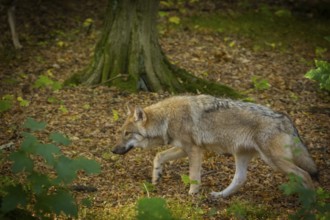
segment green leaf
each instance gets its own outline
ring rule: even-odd
[[[137,207],[138,211],[137,219],[140,220],[155,220],[164,219],[169,220],[174,219],[171,214],[166,205],[166,201],[164,199],[160,198],[143,198],[138,201]]]
[[[12,170],[15,174],[16,173],[23,171],[28,172],[32,172],[33,168],[33,162],[29,156],[24,152],[21,150],[14,152],[9,155],[9,159],[14,162],[12,165]]]
[[[84,104],[83,107],[83,109],[88,110],[92,107],[88,104]]]
[[[311,79],[316,81],[318,82],[321,89],[324,89],[330,91],[330,63],[329,63],[326,61],[315,60],[316,69],[312,69],[305,74],[305,78]]]
[[[164,17],[168,16],[168,12],[160,11],[158,13],[159,17]]]
[[[21,97],[17,97],[17,100],[20,104],[20,106],[25,107],[29,106],[30,102],[27,100],[25,100]]]
[[[190,179],[188,175],[181,175],[181,179],[185,186],[186,184],[186,186],[189,185],[190,181]]]
[[[58,81],[54,81],[52,85],[52,90],[55,91],[62,89],[63,86],[62,83],[61,83]]]
[[[327,48],[316,47],[315,52],[316,57],[323,57],[327,51]]]
[[[55,143],[65,145],[63,146],[67,146],[72,142],[68,139],[70,138],[68,138],[62,134],[57,132],[52,133],[50,135],[50,139],[55,142]]]
[[[76,171],[77,171],[73,165],[73,164],[72,160],[67,157],[63,156],[60,156],[56,162],[55,165],[55,169],[58,175],[58,180],[63,182],[65,183],[69,183],[73,181],[76,177],[77,176]]]
[[[17,185],[15,186],[10,186],[5,190],[7,194],[3,197],[1,205],[1,208],[2,212],[6,213],[10,211],[15,209],[18,205],[24,206],[27,204],[27,200],[28,196],[21,185]]]
[[[34,84],[35,89],[36,88],[40,88],[44,87],[44,88],[53,84],[53,80],[51,80],[48,76],[44,75],[40,75],[39,77]]]
[[[38,195],[42,193],[43,192],[48,192],[48,190],[51,185],[51,184],[50,180],[48,176],[40,173],[34,172],[32,172],[31,175],[28,176],[28,178],[31,183],[31,189],[33,192],[34,193]]]
[[[27,119],[23,125],[24,128],[27,128],[31,130],[32,131],[42,130],[46,127],[46,123],[44,122],[38,122],[34,120],[35,119],[29,117],[28,119],[27,117]]]
[[[21,144],[21,149],[26,152],[30,153],[34,153],[35,151],[35,147],[38,143],[38,141],[36,137],[29,133],[25,132],[22,133],[22,134],[24,138]]]
[[[112,110],[113,116],[113,120],[116,121],[119,119],[119,115],[117,110],[113,109]]]
[[[236,42],[235,41],[231,41],[229,44],[230,47],[234,47],[236,44]]]
[[[64,213],[67,215],[77,217],[78,213],[78,209],[76,203],[74,199],[70,193],[66,191],[58,191],[51,199],[53,206],[52,208],[55,213],[59,214],[63,212]]]
[[[173,17],[169,17],[169,22],[171,23],[178,24],[176,25],[180,24],[180,18],[176,16],[171,16]]]
[[[4,95],[2,99],[4,100],[13,101],[15,97],[13,96],[15,95],[8,94],[6,95]]]
[[[299,201],[302,206],[303,207],[307,207],[311,208],[312,206],[315,201],[316,192],[313,190],[305,188],[301,188],[298,193],[299,197]]]
[[[55,103],[59,101],[54,97],[49,97],[48,99],[47,97],[47,102],[50,103]]]
[[[59,109],[63,114],[67,114],[68,112],[67,108],[63,105],[60,105]]]
[[[95,21],[91,18],[89,18],[85,19],[85,21],[83,23],[83,27],[86,28],[90,27],[94,22]]]
[[[12,101],[8,100],[0,100],[0,113],[3,112],[7,111],[8,110],[12,107]]]
[[[55,145],[53,144],[37,144],[35,153],[43,157],[49,165],[54,165],[55,161],[54,155],[60,155],[61,153],[60,149]]]
[[[266,79],[262,79],[258,76],[253,76],[252,79],[253,84],[255,88],[255,89],[260,90],[265,90],[270,88],[270,84],[269,83]]]
[[[99,162],[98,164],[95,160],[91,160],[84,157],[79,157],[75,159],[74,158],[73,162],[76,169],[76,170],[80,170],[80,169],[84,170],[87,174],[96,174],[101,172],[101,168]]]
[[[69,192],[62,190],[58,190],[54,192],[52,193],[54,194],[43,194],[41,195],[36,197],[36,203],[35,207],[40,210],[42,210],[47,213],[54,213],[58,215],[62,214],[63,213],[68,216],[77,217],[78,211],[78,209],[75,201],[71,194]]]
[[[181,179],[186,186],[192,184],[198,184],[198,181],[196,180],[191,180],[189,176],[187,175],[181,175]]]
[[[90,199],[86,198],[84,198],[81,202],[82,205],[88,208],[90,208],[92,205],[92,201]]]

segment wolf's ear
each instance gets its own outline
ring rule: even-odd
[[[139,106],[138,105],[135,109],[134,114],[135,121],[141,121],[145,122],[147,118],[145,113],[141,107]]]
[[[134,108],[128,103],[126,103],[127,113],[128,116],[132,114],[133,114],[134,110]]]

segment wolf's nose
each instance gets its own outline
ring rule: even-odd
[[[119,148],[115,147],[111,150],[112,153],[117,154],[118,154],[118,149]]]

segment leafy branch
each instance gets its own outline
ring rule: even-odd
[[[72,142],[64,135],[60,133],[51,133],[49,136],[50,143],[42,143],[36,137],[35,132],[41,131],[45,129],[46,123],[42,122],[38,122],[29,117],[22,126],[31,132],[22,132],[23,140],[18,150],[13,152],[8,156],[8,160],[12,162],[11,170],[19,180],[5,186],[1,186],[1,192],[4,192],[1,205],[0,216],[17,208],[21,208],[26,210],[41,218],[53,216],[53,217],[63,215],[68,216],[77,217],[78,213],[78,207],[77,203],[69,189],[69,185],[77,178],[77,171],[82,170],[89,174],[100,173],[100,166],[96,161],[88,159],[84,157],[79,157],[72,159],[64,155],[58,145],[67,146]]]
[[[317,81],[318,82],[321,89],[326,89],[324,90],[330,91],[330,63],[329,63],[326,61],[315,60],[315,63],[316,69],[312,69],[308,71],[305,75],[305,79],[306,78]]]
[[[280,186],[280,188],[284,193],[286,195],[294,195],[292,194],[298,195],[298,200],[301,206],[294,214],[290,215],[290,219],[296,220],[319,219],[330,219],[330,205],[329,201],[330,197],[330,193],[326,191],[321,188],[316,189],[318,190],[313,190],[305,188],[302,183],[302,178],[292,174],[290,177],[289,182]]]

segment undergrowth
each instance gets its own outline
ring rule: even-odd
[[[34,216],[43,219],[49,218],[53,219],[60,216],[68,218],[68,217],[78,217],[78,205],[70,189],[70,185],[77,177],[77,171],[82,170],[88,174],[100,173],[100,166],[96,161],[88,159],[84,157],[79,157],[72,159],[64,155],[61,150],[60,145],[66,147],[70,144],[70,140],[63,134],[56,132],[49,134],[49,143],[38,139],[38,132],[43,131],[47,124],[43,122],[38,122],[29,117],[25,122],[23,126],[27,131],[22,133],[23,140],[18,149],[13,151],[7,156],[1,153],[1,163],[11,163],[11,170],[12,174],[8,174],[2,178],[0,189],[0,197],[1,201],[0,206],[0,219],[11,219],[12,216],[16,216],[18,212],[24,211],[24,219]],[[83,200],[82,204],[90,204],[89,200]]]
[[[299,45],[308,42],[308,44],[315,48],[329,48],[329,42],[330,32],[328,27],[330,24],[328,20],[322,20],[318,19],[317,22],[312,18],[299,17],[295,15],[287,9],[281,8],[272,8],[266,5],[264,5],[257,9],[253,10],[252,9],[219,11],[219,12],[195,15],[190,18],[185,20],[184,24],[194,29],[203,31],[208,30],[223,33],[227,36],[234,35],[248,39],[252,43],[252,47],[255,51],[266,49],[278,49],[281,51],[285,51],[289,48],[291,48],[294,42]],[[227,39],[228,44],[232,46],[233,42]]]

